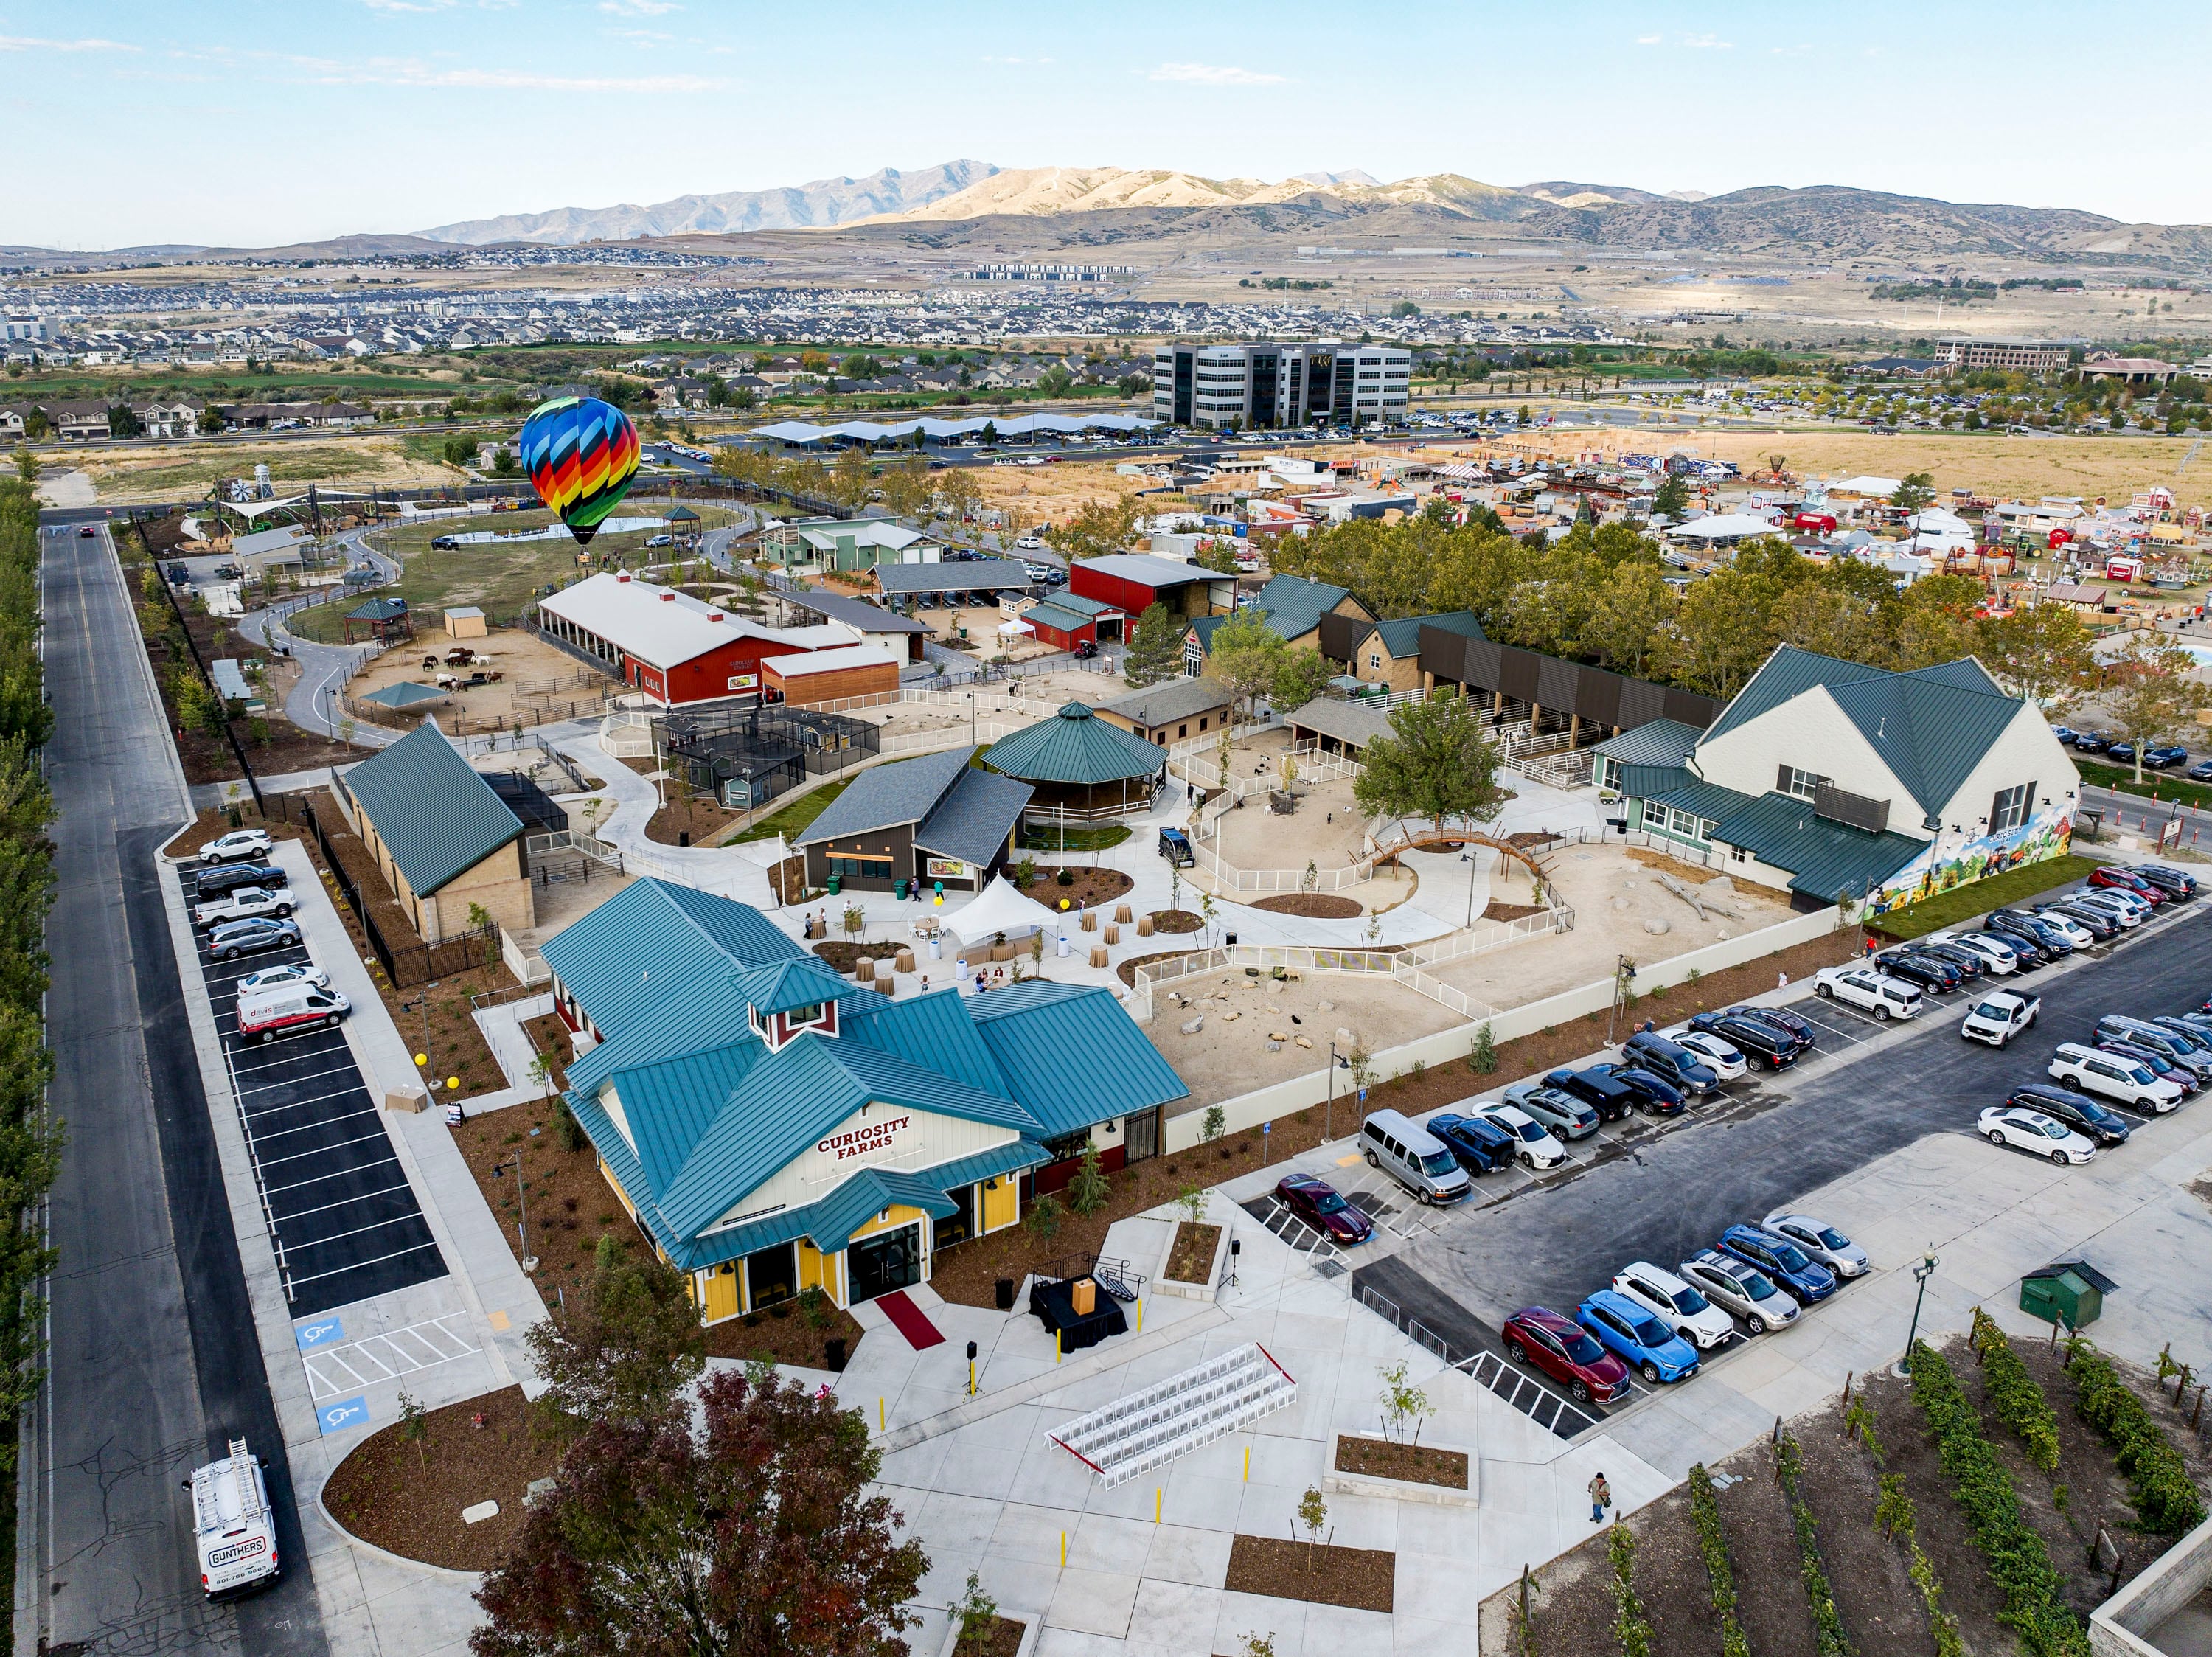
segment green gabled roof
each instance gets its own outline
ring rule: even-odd
[[[1809,691],[1824,688],[1929,817],[1939,813],[2024,704],[2005,694],[1972,657],[1900,674],[1786,646],[1779,647],[1717,719],[1707,737],[1717,738]]]
[[[808,1234],[817,1248],[825,1252],[837,1252],[848,1244],[854,1234],[886,1208],[899,1205],[918,1208],[939,1219],[957,1212],[957,1205],[939,1189],[924,1179],[889,1168],[867,1168],[848,1179],[810,1207]]]
[[[1036,1118],[1048,1138],[1188,1096],[1188,1087],[1109,992],[1102,987],[1025,980],[968,998],[969,1011],[1004,1076],[1008,1092]]]
[[[1370,634],[1379,635],[1385,648],[1395,660],[1406,660],[1419,655],[1421,629],[1432,626],[1466,637],[1479,639],[1486,638],[1478,618],[1470,612],[1462,611],[1389,619],[1373,624],[1359,635],[1358,643],[1363,645]]]
[[[1742,847],[1762,862],[1791,871],[1790,888],[1826,904],[1846,892],[1856,895],[1878,884],[1926,850],[1925,844],[1893,832],[1871,832],[1815,816],[1811,801],[1771,791],[1744,803],[1719,820],[1714,837],[1729,844]]]
[[[1753,802],[1752,797],[1733,789],[1692,777],[1683,771],[1680,781],[1666,793],[1646,796],[1647,804],[1665,806],[1691,813],[1705,820],[1721,822]]]
[[[427,897],[524,834],[524,825],[433,724],[427,722],[344,775],[345,787],[363,811],[410,889],[419,897]]]
[[[999,741],[983,754],[984,762],[1002,773],[1026,781],[1072,784],[1091,784],[1151,777],[1168,762],[1165,750],[1094,716],[1091,707],[1073,700],[1060,709],[1057,715]]]
[[[1624,766],[1679,766],[1692,754],[1704,733],[1699,728],[1675,720],[1662,718],[1620,733],[1595,746],[1594,752]]]
[[[1351,589],[1286,573],[1272,577],[1257,595],[1254,608],[1264,616],[1270,628],[1287,641],[1300,637],[1317,628],[1321,616],[1351,595]]]

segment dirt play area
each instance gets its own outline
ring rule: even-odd
[[[570,703],[597,708],[603,692],[619,689],[617,683],[529,633],[499,628],[479,638],[454,640],[442,626],[419,630],[413,639],[369,661],[348,685],[348,694],[357,704],[362,697],[397,683],[412,682],[434,687],[441,674],[452,674],[464,683],[477,670],[500,673],[501,682],[453,690],[440,703],[418,704],[438,714],[446,723],[454,716],[477,722],[540,722],[552,706],[565,718]],[[421,715],[367,709],[359,715],[385,724],[413,725]],[[469,667],[448,667],[444,665],[448,652],[464,645],[477,658]],[[427,669],[424,663],[434,656],[440,665]]]
[[[1229,971],[1188,979],[1172,986],[1189,1004],[1178,1006],[1164,989],[1155,991],[1155,1017],[1145,1032],[1180,1074],[1198,1105],[1212,1103],[1325,1068],[1333,1039],[1340,1053],[1358,1045],[1375,1053],[1460,1022],[1448,1008],[1386,978],[1337,973],[1310,973],[1285,983]],[[1203,1028],[1190,1036],[1181,1033],[1184,1023],[1203,1017]],[[1288,1038],[1272,1053],[1267,1044],[1276,1033]],[[1354,1090],[1347,1074],[1345,1090]]]
[[[1739,882],[1707,892],[1706,918],[1660,884],[1657,876],[1665,873],[1698,890],[1720,874],[1639,847],[1576,845],[1550,851],[1552,882],[1560,899],[1577,911],[1573,930],[1537,938],[1509,948],[1431,967],[1432,975],[1476,999],[1504,1008],[1606,978],[1620,954],[1643,964],[1655,963],[1786,920],[1793,913],[1783,894]],[[1647,930],[1647,923],[1665,923],[1662,933]],[[1512,887],[1516,896],[1525,889],[1517,880]]]

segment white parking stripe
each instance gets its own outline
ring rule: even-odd
[[[260,1165],[265,1172],[287,1161],[322,1155],[347,1147],[384,1136],[380,1130],[377,1132],[361,1136],[353,1139],[282,1157],[264,1160]]]
[[[325,1271],[290,1279],[295,1288],[364,1269],[428,1250],[435,1251],[438,1246],[434,1240],[366,1260],[356,1262]],[[402,1221],[390,1221],[338,1235],[344,1236],[356,1235]],[[300,1246],[304,1250],[337,1239],[324,1238]],[[419,1218],[419,1215],[408,1215],[402,1219]]]
[[[312,1131],[319,1128],[353,1119],[362,1115],[374,1116],[376,1112],[373,1106],[337,1117],[321,1118],[293,1129],[279,1130],[255,1135],[256,1145],[264,1144],[275,1139],[298,1133]]]
[[[399,1166],[396,1157],[389,1157],[377,1161],[348,1166],[327,1173],[293,1182],[286,1185],[264,1187],[265,1195],[270,1197],[289,1191],[305,1189],[313,1185],[350,1177],[355,1174],[374,1172]],[[381,1191],[362,1194],[362,1197],[380,1194]],[[299,1210],[302,1213],[316,1210]]]

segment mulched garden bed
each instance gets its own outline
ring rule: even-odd
[[[1541,905],[1519,905],[1502,902],[1493,899],[1486,904],[1482,917],[1485,921],[1498,922],[1510,922],[1546,912]]]
[[[1724,1471],[1741,1477],[1716,1496],[1738,1593],[1738,1617],[1753,1651],[1763,1657],[1816,1657],[1818,1645],[1811,1611],[1802,1587],[1799,1552],[1789,1506],[1777,1479],[1771,1447],[1763,1441],[1724,1463]],[[1824,1505],[1820,1492],[1808,1489],[1807,1498],[1818,1515]]]
[[[425,1435],[419,1445],[402,1437],[403,1423],[394,1422],[366,1439],[333,1471],[322,1492],[323,1503],[336,1520],[359,1538],[400,1556],[455,1570],[482,1571],[495,1566],[523,1520],[527,1484],[554,1473],[559,1458],[552,1443],[533,1439],[520,1387],[513,1386],[430,1411],[424,1417]],[[488,1500],[498,1502],[499,1514],[473,1526],[462,1521],[462,1509]]]
[[[1225,1585],[1229,1591],[1389,1613],[1394,1608],[1395,1555],[1393,1551],[1320,1544],[1310,1547],[1304,1541],[1238,1534],[1233,1539]]]
[[[890,942],[865,943],[831,941],[815,944],[813,953],[841,973],[848,975],[855,970],[859,960],[863,958],[877,960],[892,959],[903,949],[914,947]]]
[[[1179,1221],[1164,1276],[1176,1282],[1203,1283],[1209,1280],[1212,1263],[1221,1234],[1220,1226],[1208,1223],[1196,1223]]]
[[[1255,900],[1246,906],[1267,911],[1314,918],[1345,919],[1357,917],[1364,911],[1357,900],[1330,893],[1301,892],[1276,895]]]
[[[953,1657],[1015,1657],[1025,1632],[1025,1625],[1020,1622],[1003,1617],[994,1617],[988,1631],[981,1638],[963,1640],[955,1647]]]
[[[589,1148],[563,1149],[556,1121],[557,1100],[544,1100],[468,1116],[462,1124],[449,1130],[519,1264],[522,1255],[516,1229],[520,1213],[513,1157],[522,1151],[530,1248],[540,1262],[533,1280],[550,1303],[558,1290],[579,1283],[590,1269],[598,1238],[611,1233],[624,1248],[648,1246],[603,1177]],[[508,1171],[495,1178],[490,1169],[503,1161]]]
[[[1170,935],[1194,933],[1201,929],[1204,924],[1203,917],[1198,913],[1186,910],[1175,909],[1152,911],[1150,917],[1156,933]]]
[[[842,1340],[848,1359],[864,1331],[856,1320],[824,1298],[817,1307],[811,1322],[805,1309],[797,1300],[783,1301],[742,1318],[716,1323],[707,1329],[707,1349],[710,1356],[748,1361],[758,1358],[807,1368],[830,1368],[824,1347],[831,1340]]]
[[[556,1092],[567,1092],[566,1055],[572,1050],[568,1030],[557,1012],[550,1012],[523,1021],[520,1027],[537,1054],[547,1059],[548,1082]]]
[[[1464,1452],[1347,1435],[1338,1438],[1335,1466],[1337,1471],[1434,1485],[1464,1491],[1468,1486],[1469,1459]]]
[[[772,890],[782,904],[795,904],[805,901],[810,894],[805,878],[805,866],[804,854],[795,854],[769,869],[769,876]]]
[[[1067,899],[1072,911],[1078,905],[1094,909],[1119,899],[1133,888],[1133,878],[1121,870],[1103,867],[1039,864],[1036,868],[1036,878],[1026,889],[1026,895],[1057,911],[1061,899]],[[1063,870],[1073,877],[1067,885],[1060,885],[1056,878]]]
[[[1637,1544],[1632,1582],[1655,1634],[1654,1652],[1664,1655],[1719,1652],[1720,1630],[1684,1487],[1679,1488],[1625,1520]],[[1542,1653],[1608,1654],[1616,1652],[1614,1575],[1607,1553],[1607,1526],[1592,1526],[1589,1540],[1536,1569],[1530,1599],[1535,1650]],[[1511,1611],[1519,1600],[1518,1580],[1485,1601],[1480,1612],[1480,1650],[1518,1653],[1522,1647],[1510,1636]],[[1745,1591],[1738,1569],[1739,1593]]]

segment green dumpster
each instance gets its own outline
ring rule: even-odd
[[[840,894],[842,887],[842,874],[833,872],[828,877],[826,890],[829,895],[835,896]]]
[[[2078,1331],[2100,1317],[2102,1294],[2114,1284],[2082,1262],[2061,1262],[2030,1273],[2021,1280],[2019,1308],[2044,1322],[2063,1324],[2069,1331]]]

